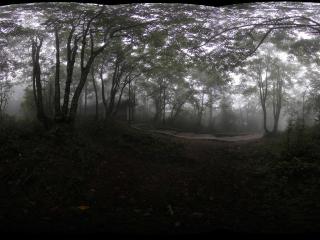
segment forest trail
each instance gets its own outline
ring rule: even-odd
[[[172,130],[158,130],[146,129],[142,127],[143,126],[136,124],[138,125],[132,125],[132,127],[138,130],[142,130],[147,131],[153,133],[155,133],[167,135],[179,138],[194,140],[210,140],[226,142],[227,142],[250,141],[259,139],[263,137],[263,134],[250,134],[242,135],[230,136],[218,137],[211,134],[204,134],[188,132],[180,132]]]

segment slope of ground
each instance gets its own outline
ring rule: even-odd
[[[193,139],[198,140],[211,140],[229,142],[248,141],[255,140],[259,139],[263,137],[263,134],[260,133],[242,134],[230,136],[215,136],[211,134],[196,133],[190,132],[184,132],[176,130],[162,129],[161,130],[157,129],[153,129],[147,126],[145,126],[141,124],[135,124],[137,125],[132,125],[131,127],[138,130],[142,130],[155,133],[172,136],[180,138],[188,139],[193,140]]]
[[[297,232],[316,231],[320,229],[319,181],[309,175],[303,178],[296,177],[292,179],[283,174],[277,174],[272,166],[273,159],[278,158],[279,151],[274,150],[280,143],[273,139],[261,139],[248,142],[244,141],[236,142],[201,141],[193,139],[174,138],[153,133],[142,133],[115,123],[106,123],[94,124],[87,123],[72,133],[58,130],[45,133],[26,126],[17,127],[11,126],[1,130],[0,139],[0,171],[1,175],[0,190],[0,225],[3,231],[27,231],[32,232],[47,231],[82,232],[149,233],[196,233],[223,229],[239,232]],[[318,174],[319,169],[315,169],[312,174]]]

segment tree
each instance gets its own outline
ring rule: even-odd
[[[279,66],[279,61],[275,61],[273,68],[274,74],[272,81],[272,88],[271,92],[272,98],[272,105],[274,121],[273,133],[276,133],[278,130],[278,126],[279,118],[282,106],[283,91],[284,79],[284,69],[281,69],[280,64]]]
[[[142,90],[153,103],[155,111],[154,116],[155,121],[165,123],[169,114],[174,120],[186,103],[194,102],[197,106],[198,117],[200,123],[207,109],[209,113],[209,125],[212,125],[213,105],[217,104],[217,94],[220,86],[228,82],[228,74],[238,66],[243,67],[248,63],[244,60],[259,53],[264,42],[269,41],[280,49],[289,51],[301,61],[312,63],[318,61],[316,36],[311,39],[295,41],[299,36],[298,30],[310,35],[320,32],[318,12],[308,10],[308,4],[300,3],[271,3],[270,5],[262,3],[239,5],[217,8],[203,6],[176,4],[136,4],[111,6],[105,5],[66,3],[24,4],[18,7],[7,6],[1,15],[0,43],[12,51],[17,47],[24,56],[27,52],[26,39],[35,39],[33,45],[35,50],[31,55],[36,59],[33,63],[35,98],[37,102],[39,119],[46,125],[62,123],[73,123],[76,119],[79,102],[84,91],[85,103],[90,95],[90,85],[95,93],[96,115],[98,115],[98,89],[101,84],[102,101],[106,113],[110,116],[116,115],[122,103],[128,104],[130,119],[133,115],[137,98],[136,93]],[[264,117],[264,128],[267,133],[267,117],[268,99],[274,98],[273,111],[275,130],[281,111],[280,90],[284,90],[281,81],[273,81],[272,74],[276,76],[266,58],[250,72],[256,72],[257,89],[260,93],[260,102]],[[206,77],[201,79],[192,99],[192,86],[183,83],[192,75],[190,70],[197,68],[204,72]],[[294,46],[304,49],[310,57],[298,53]],[[47,110],[46,105],[54,107],[53,114]],[[182,90],[185,94],[175,94],[177,89]],[[298,7],[303,10],[301,14],[294,11]],[[101,83],[94,80],[99,75]],[[93,80],[92,85],[88,81],[88,77]],[[24,61],[17,56],[14,60]],[[266,17],[265,12],[273,13]],[[144,79],[147,83],[141,84]]]
[[[8,102],[9,97],[11,92],[12,84],[9,80],[8,77],[8,72],[4,72],[4,73],[0,75],[0,120],[2,120],[4,116],[5,112]]]
[[[102,53],[109,43],[110,39],[120,37],[119,33],[129,34],[132,28],[145,26],[145,22],[140,20],[133,19],[130,14],[128,16],[128,11],[122,11],[121,8],[110,8],[106,10],[105,7],[95,8],[86,8],[82,5],[71,4],[41,4],[34,8],[26,7],[26,9],[37,10],[44,12],[48,19],[43,22],[45,29],[40,29],[39,31],[53,28],[55,40],[56,57],[55,88],[55,121],[61,121],[74,122],[77,110],[78,103],[82,90],[85,85],[88,75],[95,58]],[[67,74],[62,112],[60,108],[60,47],[60,40],[59,35],[67,35]],[[36,100],[39,107],[39,118],[47,128],[47,117],[41,107],[42,103],[41,88],[40,74],[41,75],[39,56],[41,47],[43,40],[41,36],[40,44],[36,43],[35,51],[34,55],[36,56],[34,63],[35,83],[38,93]],[[72,97],[70,108],[69,107],[70,89],[79,43],[81,44],[79,64],[80,62],[80,78]],[[106,24],[109,19],[109,14],[114,14],[118,11],[118,18],[122,21],[116,23]],[[94,41],[98,40],[97,46]],[[71,45],[73,38],[73,47]]]
[[[248,70],[244,70],[247,77],[252,78],[250,79],[257,83],[256,84],[259,96],[260,101],[260,105],[262,109],[263,115],[263,128],[265,133],[269,133],[269,130],[267,128],[267,108],[266,104],[267,102],[267,98],[269,94],[270,74],[271,63],[271,59],[270,55],[266,55],[268,56],[264,56],[261,58],[255,59],[249,62],[248,65]]]

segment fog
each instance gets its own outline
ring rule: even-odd
[[[320,137],[320,3],[280,2],[235,4],[218,7],[176,3],[121,4],[110,5],[69,2],[37,3],[0,6],[0,197],[0,232],[6,229],[41,232],[56,232],[88,233],[97,232],[128,233],[199,233],[224,230],[257,233],[299,233],[319,231]]]
[[[17,117],[22,117],[23,119],[23,112],[22,114],[21,104],[23,101],[24,93],[24,89],[27,87],[23,85],[15,85],[11,90],[11,95],[8,101],[8,104],[6,109],[6,113],[9,115]]]

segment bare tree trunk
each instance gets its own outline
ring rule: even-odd
[[[88,114],[87,113],[87,102],[88,88],[88,84],[86,81],[85,87],[84,102],[84,115]]]
[[[159,121],[159,119],[161,115],[161,93],[159,98],[155,97],[154,101],[155,103],[155,110],[156,110],[155,114],[153,118],[154,122],[158,123]]]
[[[270,131],[267,129],[267,118],[266,120],[267,116],[266,109],[265,105],[262,106],[263,112],[263,124],[264,132],[267,133]]]
[[[267,66],[265,80],[265,82],[263,82],[262,77],[262,69],[260,64],[258,75],[259,74],[258,84],[260,97],[260,101],[263,112],[263,125],[264,131],[265,133],[269,133],[269,131],[267,128],[267,118],[266,103],[268,92],[268,64]]]
[[[123,93],[125,86],[126,88],[126,83],[125,85],[124,83],[121,89],[119,97],[117,103],[115,110],[112,114],[114,117],[117,113],[119,108],[120,102],[121,104],[121,100]]]
[[[74,95],[72,99],[70,110],[69,118],[70,122],[73,122],[75,119],[76,114],[78,105],[78,101],[82,90],[86,82],[87,77],[93,61],[94,60],[90,58],[88,61],[87,66],[83,69],[82,70],[81,74],[80,81],[75,91]]]
[[[78,112],[79,116],[82,115],[83,101],[84,103],[83,97],[84,99],[83,93],[81,93],[79,103],[79,114]]]
[[[166,89],[164,86],[163,93],[163,99],[162,114],[162,124],[165,125],[165,118],[166,108],[165,110],[166,106]]]
[[[198,110],[198,127],[200,130],[201,126],[203,112],[204,98],[204,94],[202,91],[201,98],[201,103]]]
[[[98,95],[97,88],[94,75],[94,66],[92,66],[91,71],[92,80],[94,89],[95,97],[95,119],[98,120],[99,118],[99,110]]]
[[[100,74],[101,86],[102,100],[104,107],[105,114],[105,118],[107,118],[108,111],[108,107],[105,94],[105,87],[103,77],[103,68],[101,65]]]
[[[41,77],[41,72],[39,60],[39,56],[42,44],[43,39],[39,39],[39,44],[37,38],[36,40],[32,40],[32,51],[33,75],[32,79],[33,79],[34,94],[36,102],[37,116],[38,120],[43,123],[44,127],[47,129],[49,129],[47,116],[45,114],[43,106],[42,90]]]
[[[56,62],[55,81],[55,102],[54,100],[55,106],[55,118],[56,120],[60,120],[61,119],[61,115],[60,96],[60,54],[59,39],[58,30],[59,29],[55,28],[55,32],[56,50]]]
[[[148,96],[146,96],[145,103],[145,108],[146,116],[150,115],[149,114],[149,110],[148,99],[149,101]]]
[[[280,70],[278,67],[278,73],[277,77],[276,82],[273,82],[273,108],[274,122],[273,133],[276,133],[278,130],[278,126],[279,118],[281,110],[282,100],[282,88],[283,82],[280,75]]]
[[[53,116],[54,114],[52,103],[53,92],[53,88],[52,84],[53,85],[51,81],[49,84],[49,92],[48,96],[49,94],[48,100],[49,100],[48,104],[48,108],[50,116]]]
[[[135,113],[136,99],[136,89],[134,85],[133,95],[132,108],[131,106],[132,111],[131,116],[131,122],[135,121]]]
[[[128,121],[130,125],[131,123],[131,119],[132,121],[131,116],[131,112],[132,114],[131,107],[132,109],[131,100],[131,81],[129,82],[128,91]]]
[[[124,69],[122,64],[121,66],[121,61],[120,56],[117,56],[117,60],[116,61],[114,70],[112,78],[112,83],[110,91],[110,98],[108,110],[108,115],[112,116],[114,115],[115,107],[115,99],[120,86],[122,76],[124,73]]]
[[[77,56],[78,42],[79,38],[75,37],[73,47],[71,47],[71,43],[75,28],[73,27],[69,34],[68,40],[67,43],[67,75],[64,92],[64,99],[62,109],[63,118],[66,120],[68,117],[69,103],[70,93],[70,89],[72,81],[73,71],[75,62],[76,54]]]
[[[213,109],[213,105],[212,107],[213,103],[213,98],[212,91],[210,88],[209,99],[209,127],[212,128],[212,121]]]

